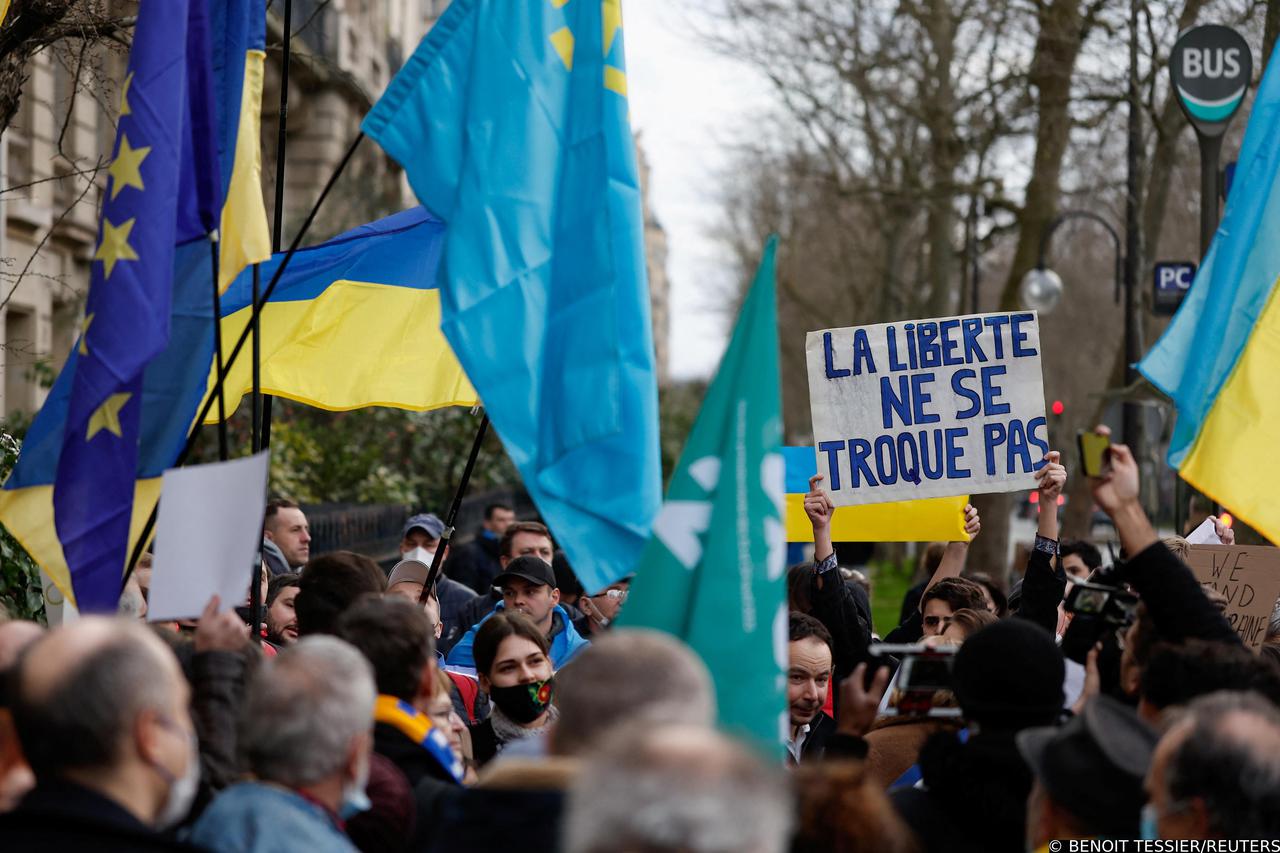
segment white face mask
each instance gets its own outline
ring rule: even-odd
[[[187,816],[197,793],[200,779],[200,767],[198,742],[195,734],[189,734],[189,751],[186,769],[181,777],[176,778],[160,765],[155,768],[170,782],[169,792],[155,822],[156,828],[162,831],[175,826]]]
[[[344,786],[341,802],[339,806],[339,817],[342,821],[346,821],[357,815],[370,809],[372,804],[366,792],[370,770],[369,757],[366,754],[356,779]]]
[[[409,559],[421,561],[429,567],[431,566],[435,555],[435,551],[430,551],[423,547],[419,546],[412,549],[403,555],[402,559]]]

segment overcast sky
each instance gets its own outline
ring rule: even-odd
[[[731,144],[746,137],[766,113],[769,94],[766,81],[746,64],[727,59],[709,50],[688,32],[689,18],[698,14],[699,5],[669,0],[632,0],[624,6],[629,95],[634,129],[640,130],[651,167],[651,204],[668,235],[671,290],[670,368],[674,378],[706,377],[713,373],[726,344],[729,320],[721,310],[722,294],[733,284],[727,251],[715,241],[712,231],[724,215],[719,181],[730,162]]]

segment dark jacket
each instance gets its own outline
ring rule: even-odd
[[[93,791],[66,781],[53,781],[40,784],[25,797],[15,811],[0,816],[0,847],[7,851],[37,851],[41,853],[78,853],[89,850],[110,853],[129,851],[195,851],[204,849],[172,840],[156,832],[113,801]]]
[[[1190,568],[1180,560],[1161,542],[1157,541],[1124,564],[1120,578],[1128,582],[1139,594],[1160,637],[1168,642],[1178,642],[1191,638],[1240,644],[1241,640],[1228,621],[1206,595]]]
[[[810,730],[801,748],[801,762],[805,763],[819,760],[824,757],[828,741],[837,728],[834,720],[824,712],[820,712],[810,726]]]
[[[447,577],[442,577],[436,584],[437,594],[440,604],[442,632],[439,644],[447,648],[452,646],[472,625],[469,614],[477,597],[469,588]]]
[[[431,843],[421,849],[437,853],[474,853],[478,851],[519,851],[523,853],[557,853],[560,849],[560,829],[565,796],[563,792],[551,790],[510,790],[487,788],[460,789],[445,801],[440,822],[433,833]]]
[[[460,787],[447,770],[426,750],[389,723],[376,722],[374,728],[374,752],[388,759],[403,773],[413,793],[415,816],[415,840],[409,849],[419,849],[439,819],[443,802]]]
[[[833,661],[836,684],[850,675],[856,666],[868,659],[868,650],[871,640],[871,628],[868,606],[863,603],[865,596],[860,587],[845,582],[836,565],[835,553],[816,565],[809,592],[812,616],[820,621],[832,636],[834,648]]]
[[[906,622],[911,615],[919,610],[920,600],[924,591],[928,584],[930,579],[926,578],[913,586],[905,593],[900,613],[899,624]]]
[[[500,539],[487,537],[483,529],[478,532],[473,540],[452,550],[444,569],[448,577],[470,588],[479,595],[487,595],[493,587],[493,580],[501,571],[500,558]]]
[[[416,814],[416,802],[405,775],[391,760],[375,751],[371,756],[366,792],[371,805],[369,809],[345,821],[345,830],[354,845],[365,853],[391,853],[413,849],[410,845],[414,837]]]
[[[264,538],[262,544],[261,553],[262,561],[271,576],[276,576],[296,571],[289,563],[277,545],[273,542]]]
[[[1019,753],[1012,733],[993,732],[973,735],[963,744],[950,732],[931,737],[921,752],[920,763],[925,788],[901,788],[890,792],[891,801],[901,817],[917,834],[924,853],[939,851],[1007,851],[1019,853],[1025,849],[1026,801],[1032,786],[1032,772]]]
[[[1066,584],[1066,577],[1060,561],[1039,546],[1043,542],[1049,541],[1037,536],[1036,545],[1030,552],[1023,580],[1021,600],[1015,616],[1032,622],[1044,628],[1051,634],[1056,634],[1058,621],[1058,605],[1062,602]]]

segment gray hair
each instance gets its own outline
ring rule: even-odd
[[[679,726],[659,727],[631,726],[585,767],[570,789],[565,827],[565,853],[607,853],[620,850],[643,850],[647,853],[781,853],[787,849],[791,826],[792,802],[780,771],[769,766],[742,745],[707,727]]]
[[[1171,801],[1179,802],[1197,798],[1204,802],[1211,835],[1245,839],[1266,839],[1280,837],[1280,715],[1275,706],[1255,693],[1222,691],[1191,701],[1185,720],[1186,734],[1171,756],[1165,774],[1165,784]]]
[[[327,635],[314,635],[300,640],[264,663],[250,681],[241,714],[238,742],[244,765],[259,778],[294,788],[315,784],[342,770],[353,738],[371,732],[376,694],[372,669],[360,652],[346,642]]]
[[[653,724],[680,723],[705,726],[714,724],[716,709],[712,679],[705,665],[685,644],[667,634],[652,630],[624,629],[612,632],[581,651],[556,677],[556,702],[560,717],[552,734],[551,749],[557,754],[583,753],[617,725],[643,721]]]

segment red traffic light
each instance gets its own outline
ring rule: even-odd
[[[1063,414],[1065,410],[1065,406],[1061,400],[1054,400],[1051,407],[1051,411],[1055,416],[1059,416]]]

